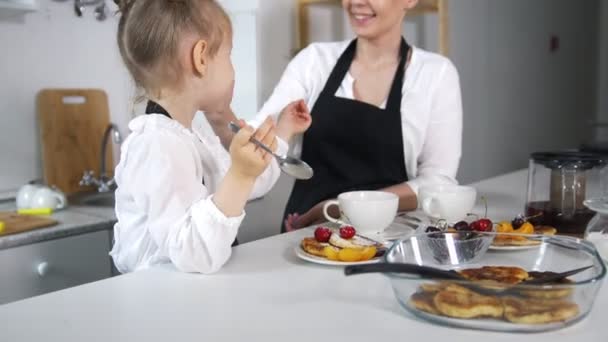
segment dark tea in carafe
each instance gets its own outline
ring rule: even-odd
[[[532,202],[526,205],[525,211],[527,217],[531,217],[529,221],[536,226],[537,225],[545,225],[555,227],[559,234],[571,235],[579,237],[583,237],[588,223],[593,217],[595,213],[587,208],[583,208],[566,215],[559,210],[551,208],[549,201],[539,202]]]
[[[583,237],[588,223],[594,217],[594,212],[585,207],[584,201],[591,197],[596,197],[606,194],[606,183],[608,174],[607,161],[606,157],[596,154],[571,151],[563,152],[545,152],[532,154],[530,164],[528,186],[528,198],[525,209],[526,215],[533,224],[551,226],[556,228],[558,233]]]

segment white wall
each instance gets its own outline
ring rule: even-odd
[[[600,48],[599,67],[600,69],[598,87],[598,103],[597,120],[608,124],[608,1],[601,1],[600,23]],[[608,140],[608,128],[607,128],[597,132],[604,141]]]
[[[82,18],[76,18],[73,9],[68,3],[59,3],[48,0],[40,0],[41,11],[27,15],[23,21],[0,19],[0,121],[4,123],[0,127],[0,191],[14,188],[27,181],[41,177],[41,168],[35,105],[35,98],[38,91],[43,88],[69,87],[74,88],[101,88],[108,92],[112,120],[124,127],[128,119],[127,113],[129,100],[132,95],[132,88],[115,46],[116,18],[110,17],[104,22],[97,22],[90,13]]]
[[[585,6],[572,6],[572,1],[560,0],[526,1],[522,0],[500,1],[460,0],[450,2],[452,45],[451,57],[459,69],[463,88],[464,122],[463,158],[459,174],[460,181],[469,182],[526,166],[529,153],[540,150],[578,147],[588,132],[586,122],[592,118],[595,108],[595,93],[597,30],[596,13],[599,1],[587,1]],[[561,48],[555,53],[549,53],[549,39],[552,34],[560,36]]]
[[[110,13],[106,21],[99,22],[94,19],[90,6],[82,18],[76,17],[70,2],[56,2],[49,0],[38,0],[41,10],[20,18],[0,16],[0,76],[0,120],[6,124],[0,125],[0,192],[13,189],[30,180],[41,178],[42,171],[36,119],[35,98],[38,91],[44,88],[100,88],[108,92],[111,120],[119,125],[123,133],[127,133],[127,123],[133,116],[133,102],[134,88],[120,58],[116,44],[116,32],[118,17],[113,15],[116,9],[114,5],[110,5]],[[257,50],[256,16],[249,12],[258,6],[257,0],[219,0],[230,10],[235,30],[233,56],[236,72],[235,98],[232,107],[244,117],[253,116],[259,106],[259,83],[249,81],[257,78],[257,56],[250,53]]]

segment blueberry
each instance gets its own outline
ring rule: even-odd
[[[461,222],[457,222],[454,226],[454,229],[458,231],[471,231],[472,229],[466,221],[459,221]]]
[[[525,222],[525,218],[521,215],[519,215],[511,221],[512,227],[515,229],[519,229]]]
[[[426,233],[437,232],[441,232],[441,230],[439,228],[431,226],[430,226],[428,227],[427,227],[425,231]]]

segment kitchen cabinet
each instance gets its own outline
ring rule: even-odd
[[[0,304],[6,303],[95,281],[110,277],[112,270],[111,260],[108,254],[110,247],[110,234],[106,230],[18,247],[0,250]]]

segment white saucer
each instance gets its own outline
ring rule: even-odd
[[[415,233],[415,229],[402,222],[395,221],[382,232],[378,233],[363,233],[359,234],[379,242],[384,243],[407,238]]]

